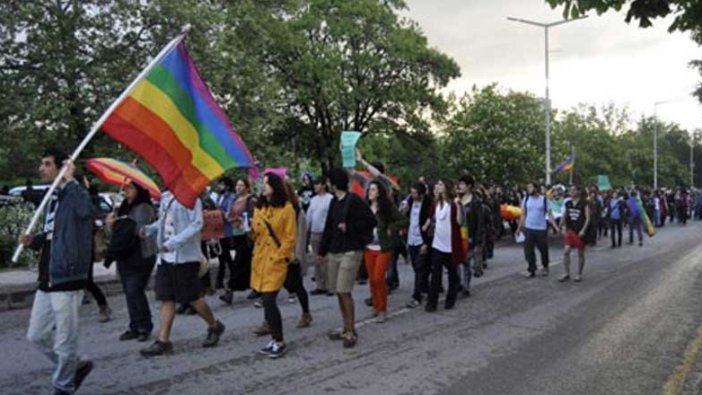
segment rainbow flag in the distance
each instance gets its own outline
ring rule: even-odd
[[[182,40],[135,86],[104,123],[102,129],[113,138],[137,153],[158,172],[167,187],[182,204],[192,208],[203,189],[228,169],[235,167],[254,167],[254,162],[245,144],[236,132],[202,80],[184,45]]]
[[[560,164],[557,168],[553,170],[553,174],[557,174],[561,172],[569,173],[573,171],[574,165],[574,156],[570,155],[567,159]]]

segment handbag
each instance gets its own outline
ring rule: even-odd
[[[201,241],[207,241],[218,240],[224,238],[224,218],[223,214],[219,209],[213,210],[203,211],[203,227],[201,233]]]

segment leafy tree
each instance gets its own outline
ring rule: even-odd
[[[72,149],[89,128],[92,122],[114,97],[118,86],[122,86],[130,72],[143,62],[143,52],[150,47],[149,20],[141,21],[145,8],[138,2],[100,2],[96,3],[61,0],[49,1],[8,1],[0,3],[0,46],[4,49],[0,54],[0,88],[4,92],[0,99],[0,128],[3,132],[3,143],[12,147],[4,158],[2,176],[34,173],[37,155],[45,145],[57,145]]]
[[[478,179],[489,182],[515,184],[542,177],[543,171],[543,114],[540,101],[530,94],[514,92],[500,93],[496,85],[491,85],[482,89],[474,88],[470,94],[462,97],[447,122],[445,129],[446,138],[443,143],[442,158],[446,173],[451,174],[469,173]]]
[[[283,14],[271,14],[263,31],[265,50],[262,63],[269,67],[281,85],[286,117],[285,128],[275,135],[299,153],[320,160],[324,169],[334,165],[339,155],[338,150],[340,131],[355,130],[365,134],[377,132],[391,134],[403,132],[409,135],[425,129],[425,110],[442,112],[446,105],[436,89],[446,85],[450,79],[459,76],[458,66],[452,59],[435,49],[429,47],[426,37],[421,34],[416,23],[401,18],[397,13],[406,6],[402,0],[363,0],[353,1],[331,0],[309,0],[297,2]]]

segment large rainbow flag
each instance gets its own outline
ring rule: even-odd
[[[233,128],[200,76],[182,41],[138,82],[110,115],[102,126],[103,131],[138,154],[158,172],[167,187],[182,204],[192,208],[203,189],[228,169],[235,167],[254,167],[254,161],[245,144]]]
[[[570,155],[567,159],[560,164],[557,168],[553,170],[553,174],[557,174],[561,172],[569,173],[573,171],[574,165],[574,155]]]

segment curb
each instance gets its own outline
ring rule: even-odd
[[[0,289],[0,312],[12,310],[23,309],[31,307],[36,289],[36,283],[31,283],[5,287],[5,289]],[[96,283],[107,297],[122,294],[122,288],[121,283],[116,276],[103,276],[94,279]]]

